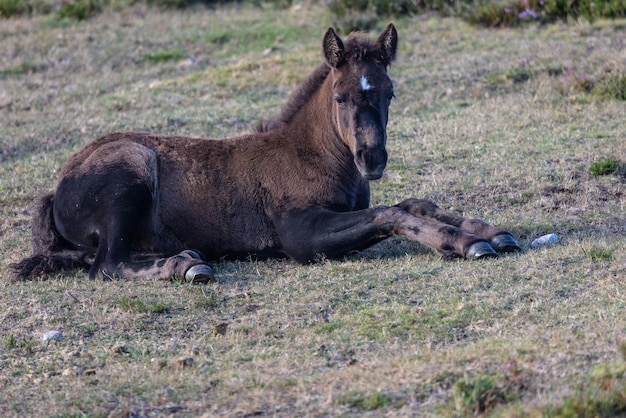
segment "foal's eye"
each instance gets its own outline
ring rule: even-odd
[[[346,104],[346,102],[344,98],[338,95],[336,95],[335,94],[334,99],[339,106],[343,108]]]

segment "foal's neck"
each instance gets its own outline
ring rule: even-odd
[[[332,74],[328,74],[324,79],[317,89],[311,91],[307,101],[301,104],[297,111],[292,115],[291,119],[284,128],[289,129],[295,129],[303,140],[313,145],[334,153],[338,152],[343,153],[349,150],[341,138],[336,125],[335,102],[333,95],[333,83]]]

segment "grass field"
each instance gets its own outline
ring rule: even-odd
[[[519,239],[523,252],[478,262],[446,262],[425,248],[396,238],[344,259],[303,266],[287,261],[213,263],[218,282],[204,286],[157,282],[88,281],[85,271],[41,281],[15,282],[8,266],[30,252],[30,221],[34,199],[55,187],[59,169],[68,157],[90,141],[111,131],[132,130],[222,138],[248,131],[255,120],[276,113],[296,83],[321,61],[321,36],[332,20],[323,9],[303,7],[279,11],[248,7],[161,12],[140,6],[78,22],[43,16],[0,20],[0,379],[0,416],[396,416],[613,416],[626,414],[626,104],[619,94],[626,72],[626,21],[616,20],[492,30],[472,27],[458,20],[427,16],[396,20],[401,41],[398,60],[390,70],[397,91],[388,128],[390,161],[384,178],[373,185],[373,204],[393,204],[407,197],[429,197],[445,207],[508,229]],[[540,235],[554,232],[560,237],[556,245],[534,249],[529,244]],[[62,340],[44,342],[41,337],[50,330],[63,331]]]

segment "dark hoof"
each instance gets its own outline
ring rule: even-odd
[[[496,251],[499,252],[505,253],[521,251],[521,248],[517,241],[513,237],[513,236],[507,233],[508,234],[504,234],[498,235],[492,239],[491,244]]]
[[[485,241],[478,241],[470,246],[467,250],[465,254],[465,259],[472,259],[491,258],[499,256],[489,243]]]
[[[199,264],[193,266],[189,268],[185,274],[185,278],[187,282],[204,284],[215,281],[215,278],[212,269],[208,265],[204,264]]]

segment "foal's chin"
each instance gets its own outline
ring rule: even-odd
[[[361,154],[354,157],[354,163],[362,177],[367,180],[377,180],[383,177],[387,162],[387,154],[384,150],[380,151],[358,153],[356,154]]]
[[[383,177],[384,169],[376,170],[366,170],[360,169],[360,170],[361,175],[368,181],[377,180]]]

